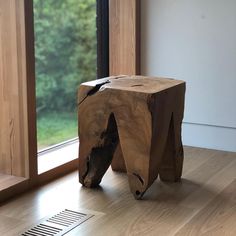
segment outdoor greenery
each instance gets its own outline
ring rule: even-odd
[[[34,0],[34,14],[35,46],[36,68],[36,84],[38,140],[39,149],[77,136],[77,116],[76,118],[77,89],[80,83],[86,81],[96,79],[96,0]]]
[[[77,122],[76,113],[68,113],[64,112],[60,115],[59,116],[57,112],[53,113],[45,113],[38,121],[37,125],[38,129],[38,133],[37,133],[39,145],[40,148],[44,148],[64,141],[70,138],[76,137],[77,135]]]

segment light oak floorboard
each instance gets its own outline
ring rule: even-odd
[[[156,180],[146,193],[141,201],[135,200],[129,190],[128,181],[126,174],[113,172],[109,169],[105,176],[99,188],[95,189],[88,189],[81,186],[78,181],[78,173],[74,172],[39,188],[26,193],[4,203],[0,207],[0,235],[14,236],[36,223],[41,219],[65,208],[79,209],[86,212],[91,211],[95,211],[95,217],[75,229],[66,235],[68,236],[77,235],[113,235],[162,235],[168,236],[171,235],[236,235],[236,153],[233,153],[189,147],[185,147],[185,156],[183,178],[181,183],[166,183]]]
[[[232,236],[236,235],[236,229],[235,225],[236,215],[236,179],[230,184],[217,196],[205,207],[185,225],[182,227],[176,235],[189,235],[193,236],[202,235],[212,235],[216,236],[227,235],[232,235]]]

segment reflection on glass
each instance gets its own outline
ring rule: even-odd
[[[64,141],[77,137],[77,109],[76,105],[77,95],[77,89],[80,83],[86,81],[96,79],[96,0],[34,0],[34,17],[35,39],[36,77],[37,120],[38,146],[39,150]]]

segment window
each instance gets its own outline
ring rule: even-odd
[[[107,1],[86,0],[34,0],[34,21],[35,43],[36,92],[37,114],[37,134],[39,157],[41,160],[39,163],[39,173],[71,160],[77,158],[78,143],[74,142],[77,138],[78,129],[77,124],[77,91],[80,83],[108,75],[108,40],[107,33],[104,27],[100,27],[104,22],[104,17],[108,18],[108,8]],[[54,155],[50,152],[63,146],[70,149],[73,154],[69,157],[67,152],[63,154],[63,150]],[[98,18],[96,12],[96,7],[98,10]],[[47,152],[47,158],[44,157]],[[53,161],[54,157],[58,159]],[[102,44],[101,40],[105,41]],[[99,45],[96,44],[99,40]]]

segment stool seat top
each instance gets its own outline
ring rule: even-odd
[[[118,76],[113,76],[104,78],[83,83],[82,82],[82,86],[86,86],[91,87],[100,86],[100,89],[114,89],[135,92],[153,94],[170,88],[181,84],[184,84],[185,82],[181,80],[177,80],[169,78],[157,77],[134,76],[129,76],[122,75]]]

